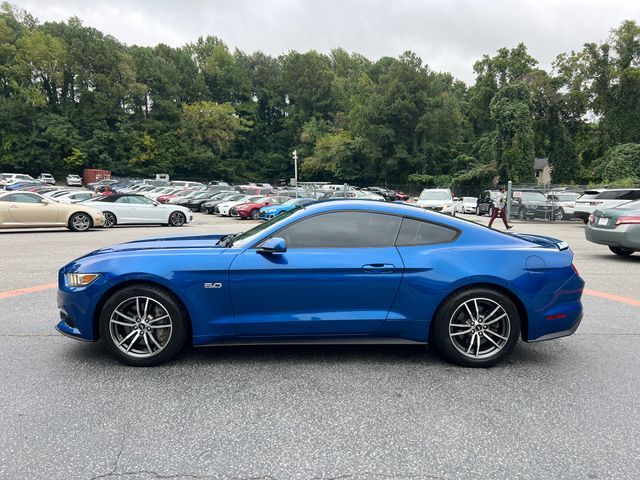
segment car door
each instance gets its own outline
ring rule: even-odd
[[[134,207],[135,216],[138,223],[162,223],[168,221],[168,214],[165,209],[161,208],[152,200],[146,197],[140,196],[130,196],[131,205]]]
[[[12,195],[8,207],[9,214],[12,220],[18,225],[40,225],[45,226],[58,224],[58,209],[56,203],[50,203],[38,195],[24,192],[17,192]]]
[[[403,272],[403,264],[394,243],[401,221],[400,217],[370,212],[354,212],[344,211],[321,214],[306,218],[285,227],[271,236],[285,239],[288,249],[283,253],[260,253],[255,246],[238,255],[232,264],[230,272],[231,293],[236,329],[240,336],[292,336],[363,335],[375,333],[384,322],[398,290]]]

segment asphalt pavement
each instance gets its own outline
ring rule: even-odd
[[[150,369],[125,367],[115,361],[101,344],[86,344],[62,337],[53,330],[57,317],[53,287],[59,266],[90,250],[116,242],[152,236],[241,231],[254,223],[199,215],[194,224],[178,229],[159,227],[119,228],[76,234],[64,231],[0,232],[0,479],[193,478],[214,479],[542,479],[637,479],[640,471],[640,402],[639,389],[640,293],[638,274],[640,254],[627,258],[614,257],[606,248],[586,242],[581,224],[516,224],[515,231],[548,234],[568,241],[576,255],[576,265],[592,293],[584,296],[585,317],[578,331],[572,337],[533,344],[519,343],[507,361],[489,370],[465,369],[448,364],[422,347],[392,346],[236,347],[191,349],[171,364]]]

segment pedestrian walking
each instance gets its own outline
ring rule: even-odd
[[[507,217],[506,207],[507,201],[507,197],[504,185],[499,188],[499,193],[494,206],[492,214],[488,225],[491,229],[493,223],[498,216],[501,218],[507,230],[513,228],[508,224]]]

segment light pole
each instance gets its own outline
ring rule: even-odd
[[[298,184],[298,161],[297,150],[294,150],[292,155],[294,162],[294,180],[295,198],[299,197],[298,196],[297,186]]]

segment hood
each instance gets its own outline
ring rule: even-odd
[[[192,235],[190,236],[182,236],[162,237],[137,240],[105,247],[94,251],[84,256],[86,257],[103,254],[122,252],[126,252],[156,250],[179,249],[209,248],[214,249],[223,249],[215,244],[225,235]]]

